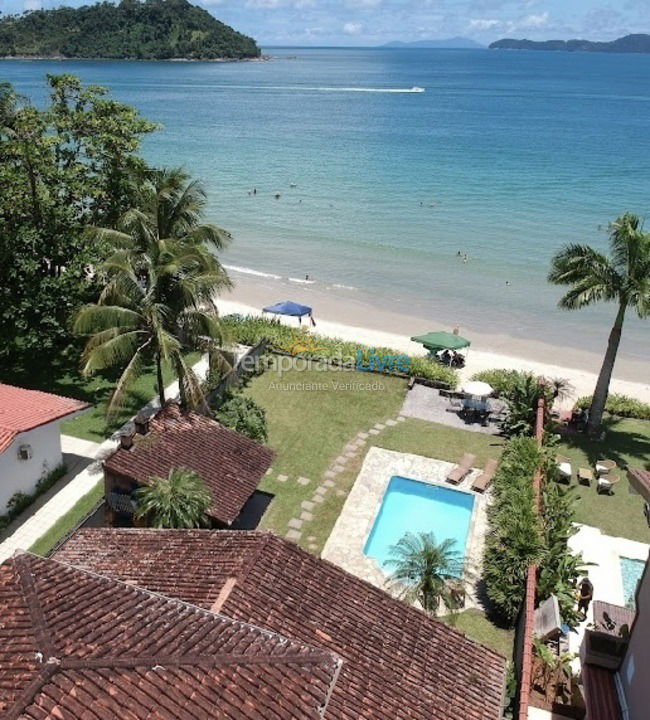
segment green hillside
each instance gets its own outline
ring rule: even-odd
[[[66,7],[31,12],[18,16],[9,16],[0,20],[0,56],[136,59],[165,59],[182,58],[202,60],[255,58],[260,56],[260,50],[253,39],[239,33],[216,19],[208,12],[183,0],[122,0],[118,5],[107,2],[75,9]]]

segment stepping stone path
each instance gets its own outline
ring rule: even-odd
[[[337,479],[346,469],[348,463],[359,459],[371,436],[377,436],[387,427],[392,427],[405,420],[402,415],[389,419],[382,423],[377,423],[366,431],[359,431],[355,437],[344,446],[342,450],[322,476],[321,483],[315,489],[310,499],[301,501],[299,517],[294,517],[289,520],[286,538],[298,542],[301,538],[304,524],[313,521],[319,504],[323,503],[327,495],[331,490],[339,498],[347,495],[347,491],[341,488],[337,488]],[[313,552],[317,551],[316,536],[310,535],[307,539],[307,549]],[[306,486],[311,483],[311,479],[300,476],[295,480],[299,485]],[[285,475],[278,475],[276,479],[280,482],[286,482],[289,478]]]

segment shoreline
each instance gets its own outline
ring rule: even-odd
[[[176,57],[178,58],[143,58],[131,57],[119,58],[97,57],[77,57],[55,56],[27,56],[9,55],[7,56],[1,56],[0,60],[31,61],[57,61],[61,62],[72,61],[92,61],[119,62],[123,61],[132,62],[183,62],[228,63],[251,62],[266,62],[272,60],[272,56],[262,55],[258,57],[242,58],[214,58],[208,59]]]
[[[368,345],[389,347],[414,355],[425,355],[422,346],[409,340],[411,336],[432,330],[453,330],[453,325],[445,322],[405,315],[302,283],[286,282],[272,278],[259,277],[251,278],[229,270],[235,286],[231,293],[218,299],[218,304],[221,314],[235,313],[260,315],[263,306],[282,300],[290,299],[313,307],[316,327],[311,330],[315,333],[340,338]],[[467,334],[472,343],[467,354],[467,366],[458,372],[463,380],[482,370],[500,368],[527,370],[551,378],[560,377],[568,379],[574,389],[570,398],[563,403],[563,407],[570,407],[579,396],[592,394],[602,359],[598,354],[573,349],[569,352],[541,341],[512,338],[505,334],[491,335],[473,331]],[[647,363],[618,358],[610,387],[611,392],[632,396],[644,402],[650,402],[650,382],[643,383],[640,379],[649,376]],[[288,324],[300,328],[295,319],[282,320]],[[464,334],[462,326],[459,334]]]

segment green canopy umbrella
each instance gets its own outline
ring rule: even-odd
[[[420,343],[431,352],[434,353],[443,350],[451,350],[455,351],[470,346],[470,341],[458,335],[443,331],[431,332],[423,335],[411,337],[412,341]]]

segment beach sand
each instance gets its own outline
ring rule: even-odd
[[[252,277],[230,271],[235,287],[231,293],[219,299],[218,305],[222,314],[235,313],[259,315],[263,306],[288,299],[313,307],[317,326],[312,330],[322,335],[340,338],[376,347],[388,347],[415,355],[426,354],[422,346],[411,341],[411,336],[434,330],[453,331],[454,325],[442,319],[412,317],[393,312],[388,308],[375,306],[363,299],[357,300],[335,290],[326,290],[304,283],[261,277]],[[462,326],[459,333],[471,340],[472,344],[467,354],[467,364],[460,372],[461,379],[467,379],[474,373],[485,369],[506,368],[525,370],[550,378],[566,378],[573,387],[573,395],[562,404],[569,408],[576,398],[593,392],[603,356],[574,349],[563,349],[549,345],[538,339],[511,338],[507,335],[487,335],[475,331],[464,333]],[[618,358],[609,392],[625,394],[650,403],[650,363]],[[286,318],[286,323],[299,328],[297,319]],[[603,354],[605,349],[609,327],[603,332]],[[308,321],[303,320],[303,326],[310,327]]]

